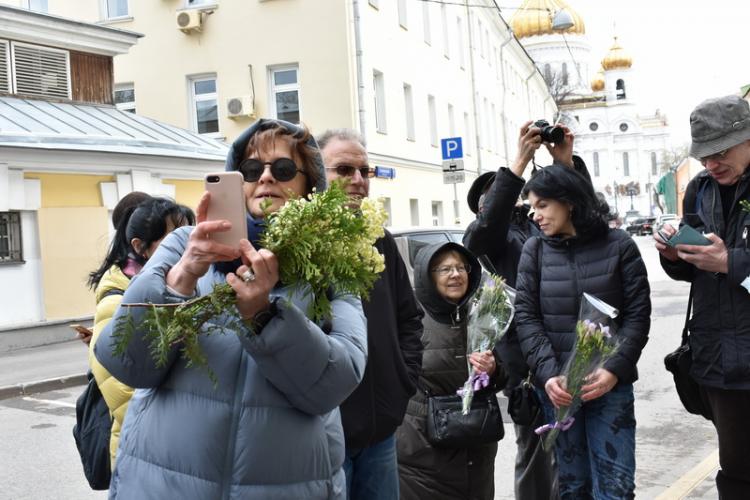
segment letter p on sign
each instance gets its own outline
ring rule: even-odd
[[[441,139],[441,144],[442,160],[459,159],[463,157],[462,146],[462,137],[454,137],[452,138],[447,138]]]

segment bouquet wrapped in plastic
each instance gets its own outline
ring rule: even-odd
[[[490,274],[472,299],[467,326],[467,358],[471,353],[486,351],[492,349],[497,341],[507,332],[514,315],[514,303],[516,291],[507,285],[501,277]],[[462,397],[462,411],[465,416],[468,412],[475,392],[489,385],[489,375],[484,372],[476,372],[469,363],[470,376],[458,392]]]
[[[547,434],[544,438],[543,445],[545,449],[552,449],[560,431],[566,431],[571,427],[575,419],[574,414],[582,407],[581,390],[588,382],[589,376],[603,365],[611,357],[615,354],[620,344],[616,331],[615,319],[620,312],[608,304],[585,292],[582,297],[576,329],[576,344],[561,373],[564,379],[563,385],[572,398],[572,405],[555,409],[555,421],[544,425],[534,430],[538,435]]]

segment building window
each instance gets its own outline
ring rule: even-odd
[[[385,221],[385,226],[389,227],[392,226],[392,217],[391,198],[387,197],[383,197],[383,207],[386,212],[387,216],[386,223]]]
[[[593,132],[597,131],[599,127],[599,124],[596,122],[591,122],[589,125],[589,129]]]
[[[201,5],[206,5],[204,4],[211,5],[216,4],[218,0],[187,0],[187,6],[190,7],[197,7]]]
[[[450,47],[449,38],[447,17],[446,6],[444,3],[441,3],[441,17],[443,37],[443,41],[444,55],[446,58],[450,58]]]
[[[134,113],[136,113],[135,95],[134,86],[131,82],[130,84],[119,84],[115,86],[114,99],[117,109]]]
[[[549,63],[545,63],[543,73],[544,74],[544,78],[547,83],[551,83],[552,77],[551,71],[551,67]]]
[[[463,36],[462,18],[457,16],[457,40],[456,49],[458,53],[459,65],[463,70],[465,66],[465,60]]]
[[[11,42],[12,71],[13,93],[31,96],[71,99],[69,55],[69,51],[15,42]]]
[[[376,130],[381,133],[387,133],[386,118],[385,95],[385,90],[384,77],[382,72],[373,69],[373,79],[375,114]]]
[[[441,226],[443,223],[443,207],[442,201],[432,201],[432,226]]]
[[[455,123],[454,109],[453,105],[449,103],[447,106],[448,115],[449,137],[455,137],[456,130]]]
[[[271,68],[271,104],[272,112],[275,118],[284,120],[293,123],[299,123],[301,119],[299,72],[297,65]]]
[[[657,158],[656,152],[651,152],[651,159],[652,175],[654,176],[658,175]]]
[[[465,111],[464,116],[464,131],[463,142],[465,146],[464,150],[466,155],[470,157],[472,150],[472,139],[470,125],[469,113]]]
[[[625,86],[624,80],[620,79],[619,78],[616,82],[616,96],[617,100],[626,99],[626,95]]]
[[[48,0],[28,0],[28,9],[33,11],[47,13],[48,11]]]
[[[595,177],[599,177],[600,175],[599,152],[594,152],[593,155],[594,175]]]
[[[630,176],[629,161],[629,156],[628,152],[623,152],[623,172],[624,176],[628,177]]]
[[[622,133],[627,132],[628,128],[629,128],[627,123],[624,122],[619,125],[619,128]]]
[[[102,0],[103,4],[104,14],[104,19],[111,19],[125,17],[129,16],[128,0]]]
[[[419,226],[419,206],[418,199],[410,199],[410,221],[412,226]]]
[[[190,83],[193,118],[193,129],[200,134],[217,134],[219,130],[216,79],[214,76],[207,77],[191,78]]]
[[[22,249],[21,226],[20,212],[0,212],[0,262],[23,262]]]
[[[406,126],[406,136],[407,140],[414,141],[415,139],[415,133],[414,110],[412,89],[411,85],[404,83],[403,87],[405,108]]]
[[[369,0],[369,5],[377,9],[379,8],[379,0]]]
[[[398,19],[399,25],[405,29],[408,29],[407,18],[407,9],[406,0],[397,0]]]
[[[429,122],[430,142],[432,146],[437,147],[438,143],[438,136],[437,117],[435,97],[430,95],[428,97],[428,110]]]
[[[423,14],[423,28],[424,42],[429,45],[431,45],[431,25],[430,10],[430,6],[428,2],[423,2],[422,6]]]
[[[0,40],[0,92],[11,92],[11,77],[10,70],[11,66],[10,59],[10,46],[8,41]]]
[[[565,63],[562,63],[562,85],[566,86],[568,85],[569,77],[567,63],[563,62]]]

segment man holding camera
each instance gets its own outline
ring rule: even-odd
[[[546,121],[526,122],[520,129],[517,156],[510,168],[502,167],[496,172],[488,172],[479,176],[470,187],[467,200],[470,208],[478,217],[468,226],[463,239],[464,245],[481,259],[483,264],[490,263],[490,270],[503,277],[509,286],[516,287],[517,270],[524,243],[529,237],[539,234],[539,229],[528,216],[529,208],[521,202],[520,195],[525,183],[523,174],[542,143],[547,148],[555,163],[573,168],[591,181],[583,159],[573,155],[574,136],[567,127],[550,127]],[[515,470],[515,494],[517,499],[554,499],[559,497],[554,452],[545,452],[533,429],[545,423],[541,410],[531,422],[515,423],[517,450]],[[509,380],[505,393],[507,397],[528,375],[529,370],[524,357],[513,325],[495,347],[494,351],[509,372]]]
[[[750,205],[744,205],[750,197],[750,108],[747,101],[735,95],[705,100],[693,110],[690,117],[692,141],[689,154],[700,160],[705,168],[687,186],[683,203],[683,223],[705,233],[709,244],[669,246],[664,242],[677,232],[667,224],[655,238],[663,269],[671,278],[691,282],[694,311],[689,323],[692,358],[691,374],[701,387],[703,397],[710,407],[718,437],[721,469],[716,478],[719,497],[724,500],[746,498],[750,487],[750,432],[746,429],[750,418],[750,258],[747,235],[750,230]]]

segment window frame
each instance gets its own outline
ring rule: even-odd
[[[218,80],[216,74],[201,74],[197,75],[192,75],[188,77],[188,81],[190,102],[189,102],[191,117],[191,130],[202,136],[213,138],[223,138],[221,131],[221,121],[219,117]],[[207,101],[213,99],[216,103],[218,131],[212,132],[200,133],[198,125],[197,105],[195,104],[199,101]],[[215,90],[213,93],[201,94],[195,95],[195,84],[202,81],[209,81],[214,80]]]
[[[64,99],[72,100],[72,82],[71,75],[70,52],[69,50],[52,47],[31,43],[10,40],[9,47],[10,52],[9,56],[11,65],[9,79],[10,79],[11,93],[17,95],[38,97],[41,98],[62,98],[58,95],[18,93],[18,79],[19,73],[17,69],[17,61],[15,55],[15,47],[24,47],[36,49],[49,52],[64,54],[65,58],[65,76],[67,84],[67,95]]]
[[[301,94],[300,73],[299,64],[294,64],[287,64],[269,67],[268,71],[269,85],[269,105],[271,112],[271,118],[278,119],[278,110],[276,102],[276,94],[283,92],[297,91],[297,97],[299,120],[300,124],[303,119],[303,115]],[[289,71],[293,69],[296,73],[296,83],[290,84],[284,84],[276,85],[274,76],[278,72]]]
[[[114,91],[114,99],[115,105],[118,110],[130,112],[137,113],[135,91],[134,82],[127,83],[115,84]],[[123,91],[126,90],[133,90],[133,101],[125,101],[118,103],[116,96],[118,91]]]
[[[374,108],[375,114],[376,130],[378,133],[387,134],[387,118],[385,98],[385,80],[383,72],[373,68],[372,76],[373,86]]]
[[[427,96],[428,111],[429,129],[430,143],[432,147],[438,147],[439,138],[438,135],[437,112],[437,105],[435,96],[431,95]]]
[[[102,16],[102,20],[107,21],[119,20],[128,19],[132,18],[130,10],[129,0],[120,0],[125,2],[126,12],[124,15],[112,16],[109,15],[109,4],[108,0],[100,0],[100,8]]]
[[[413,87],[404,81],[403,86],[405,117],[406,133],[406,139],[412,142],[416,141],[416,136],[414,110]]]
[[[7,259],[4,255],[0,254],[0,265],[19,264],[25,263],[23,256],[23,239],[21,211],[7,211],[5,212],[0,212],[0,218],[7,219],[8,234],[0,234],[0,238],[5,238],[8,242],[8,254]],[[15,235],[14,232],[14,228],[16,228]],[[17,254],[15,258],[12,255]]]
[[[32,0],[26,0],[25,3],[28,10],[35,12],[45,13],[49,13],[49,1],[45,0],[45,6],[44,10],[38,10],[31,7]]]
[[[9,40],[0,40],[0,45],[5,45],[5,62],[7,82],[7,89],[1,89],[0,87],[0,92],[5,92],[9,94],[13,93],[13,82],[11,50],[11,45]]]

